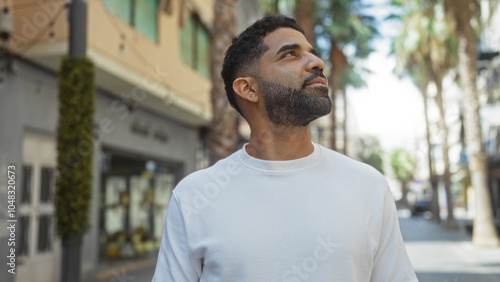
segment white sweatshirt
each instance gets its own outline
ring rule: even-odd
[[[341,282],[372,281],[417,281],[402,240],[394,200],[384,177],[373,168],[314,143],[314,152],[306,157],[289,161],[264,161],[249,156],[244,148],[211,167],[191,174],[181,181],[175,189],[168,208],[165,226],[153,282],[182,282],[187,281],[222,282],[329,281]]]

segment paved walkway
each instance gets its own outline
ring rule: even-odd
[[[463,230],[452,231],[441,228],[439,224],[427,220],[421,217],[410,217],[408,211],[400,210],[400,225],[407,250],[420,282],[500,282],[500,248],[494,249],[484,249],[476,248],[471,245],[471,236]],[[102,282],[128,282],[151,281],[154,270],[155,260],[151,259],[138,263],[125,265],[101,272],[91,281]]]
[[[500,282],[500,248],[492,249],[483,249],[471,246],[471,235],[466,232],[465,229],[457,230],[445,230],[438,224],[427,220],[421,217],[410,217],[408,212],[400,211],[400,223],[401,229],[406,246],[409,255],[420,282]]]

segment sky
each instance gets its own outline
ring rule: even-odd
[[[419,92],[408,78],[400,79],[393,73],[397,58],[390,56],[391,42],[391,35],[397,34],[398,28],[397,23],[382,21],[389,12],[386,8],[377,5],[371,11],[378,17],[381,36],[373,41],[373,46],[375,50],[362,65],[374,72],[366,77],[367,87],[359,89],[348,88],[347,92],[350,118],[354,120],[358,133],[362,136],[367,134],[379,137],[383,149],[387,151],[397,147],[403,147],[412,151],[416,150],[417,139],[422,141],[425,136],[425,124],[422,98]],[[383,4],[385,0],[369,0],[374,4]]]

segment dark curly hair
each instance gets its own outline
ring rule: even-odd
[[[300,27],[294,19],[281,15],[277,16],[267,16],[257,21],[233,39],[232,44],[226,51],[221,73],[225,86],[226,93],[229,101],[232,107],[242,114],[240,109],[236,102],[236,94],[233,89],[233,82],[254,64],[270,47],[262,43],[265,36],[279,28],[285,27],[294,29],[304,34],[304,30]]]

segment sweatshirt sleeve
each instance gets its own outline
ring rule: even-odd
[[[152,282],[190,282],[199,281],[202,267],[202,260],[193,258],[189,256],[189,252],[186,228],[178,200],[174,192],[172,198],[169,204],[163,233],[155,271]]]
[[[371,278],[370,281],[374,282],[383,281],[396,281],[401,282],[412,281],[410,282],[418,281],[406,251],[404,243],[401,235],[396,207],[392,194],[388,186],[385,193],[384,202],[383,220],[378,247],[375,254]]]

